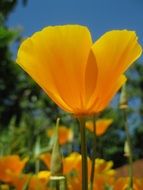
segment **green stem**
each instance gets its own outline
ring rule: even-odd
[[[60,190],[60,185],[58,179],[56,182],[56,190]]]
[[[85,118],[81,117],[78,118],[80,125],[81,141],[81,146],[82,162],[82,190],[88,190],[88,174],[87,159],[87,149],[86,142],[85,127]]]
[[[94,136],[93,141],[93,145],[92,160],[91,174],[90,179],[90,190],[93,190],[94,179],[95,173],[95,165],[96,151],[96,125],[95,120],[96,120],[94,115],[92,121],[93,119],[93,138]]]
[[[130,136],[128,128],[127,119],[127,115],[126,110],[123,110],[125,125],[126,136],[127,138],[127,142],[129,150],[128,158],[129,164],[129,179],[130,177],[129,182],[129,190],[133,190],[133,159],[132,148]]]
[[[64,175],[63,177],[63,163],[62,156],[59,143],[59,137],[58,133],[59,127],[59,123],[60,119],[58,117],[56,124],[55,137],[54,141],[55,140],[52,153],[51,162],[51,169],[50,186],[51,188],[49,189],[58,190],[66,190],[67,188],[66,183],[66,179]]]
[[[67,190],[67,185],[65,176],[51,176],[50,183],[50,188],[54,190]]]
[[[38,174],[40,170],[40,162],[38,158],[36,158],[35,165],[35,173]]]

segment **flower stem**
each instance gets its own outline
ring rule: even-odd
[[[35,172],[37,175],[40,170],[40,162],[38,158],[37,158],[35,162]]]
[[[93,145],[92,160],[91,174],[90,179],[90,190],[93,190],[93,186],[95,173],[95,165],[96,151],[96,128],[95,117],[94,115],[92,119],[93,123],[93,138],[94,136],[93,141]]]
[[[85,127],[85,118],[83,117],[78,117],[78,118],[80,125],[81,142],[81,146],[82,162],[82,190],[88,190],[88,174],[87,159],[87,149],[86,142]]]
[[[130,136],[128,128],[127,119],[127,115],[126,110],[123,110],[125,124],[125,128],[127,140],[127,144],[129,151],[128,149],[129,153],[127,156],[128,156],[129,166],[129,170],[128,168],[129,174],[129,179],[130,177],[129,181],[129,185],[128,189],[131,190],[133,190],[133,159],[132,148]]]
[[[50,188],[54,190],[67,190],[67,185],[65,176],[51,176],[50,179]]]

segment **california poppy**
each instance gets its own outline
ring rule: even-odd
[[[37,32],[22,43],[19,49],[17,59],[17,63],[38,83],[55,103],[65,111],[78,115],[88,115],[96,113],[104,109],[109,103],[117,91],[125,82],[126,78],[123,74],[132,63],[141,55],[142,49],[137,41],[137,37],[134,31],[120,30],[114,30],[106,33],[94,43],[92,41],[91,35],[87,27],[78,25],[65,25],[63,26],[50,26],[45,28],[39,32]]]
[[[114,190],[124,190],[128,189],[129,178],[125,178],[121,177],[123,178],[118,178],[115,182],[114,186]],[[143,186],[143,182],[142,179],[138,178],[134,178],[134,182],[133,187],[134,190],[141,190]]]
[[[81,166],[82,158],[80,154],[76,152],[73,152],[68,156],[63,159],[64,176],[65,174],[67,178],[68,187],[70,190],[79,188],[77,189],[81,190],[82,189],[81,184],[81,172],[82,168]],[[112,161],[106,161],[102,159],[97,158],[96,160],[95,167],[95,171],[94,188],[95,190],[97,186],[98,188],[98,190],[104,189],[105,184],[109,184],[112,185],[114,181],[115,171],[116,170],[112,169],[113,163]],[[50,153],[45,154],[41,155],[41,159],[49,169],[50,165],[51,157]],[[91,161],[88,157],[88,167],[89,169],[88,173],[88,177],[90,176],[91,170]]]
[[[96,128],[96,135],[99,136],[103,135],[107,130],[110,125],[112,124],[113,120],[111,119],[98,119],[95,124]],[[93,122],[91,121],[87,121],[86,124],[86,128],[88,128],[92,133],[94,131]]]
[[[21,190],[26,188],[25,186],[27,185],[28,186],[27,189],[30,190],[48,190],[47,184],[48,184],[50,176],[50,172],[48,171],[40,171],[40,172],[34,175],[28,174],[23,174],[20,176],[14,175],[13,177],[12,184],[16,189],[17,190]]]
[[[6,182],[10,183],[12,180],[13,175],[20,175],[22,171],[25,166],[25,165],[28,160],[28,158],[26,158],[22,160],[20,158],[18,155],[10,155],[6,156],[0,157],[0,181]]]
[[[72,141],[73,137],[73,132],[71,128],[67,128],[66,126],[59,126],[58,130],[59,140],[59,144],[62,145],[70,141]],[[54,130],[56,130],[52,127],[48,129],[47,130],[47,136],[51,138],[53,135],[54,137]]]
[[[71,172],[71,171],[76,170],[79,172],[77,173],[81,173],[81,162],[82,158],[80,154],[76,152],[72,152],[71,154],[63,159],[63,173],[66,175]],[[48,168],[50,168],[51,156],[51,154],[49,153],[44,153],[46,154],[42,154],[40,157],[40,158],[45,164]],[[91,167],[91,162],[89,158],[88,159],[88,165],[90,169]]]

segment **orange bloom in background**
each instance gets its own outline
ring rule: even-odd
[[[68,189],[72,190],[76,189],[81,190],[81,183],[82,185],[81,178],[82,174],[81,176],[82,171],[81,164],[82,163],[81,154],[77,153],[78,152],[73,152],[68,156],[64,158],[63,159],[63,174],[67,176]],[[106,184],[113,185],[114,182],[115,170],[111,168],[114,166],[112,161],[106,161],[102,159],[96,159],[95,168],[95,169],[94,190],[103,190],[105,185]],[[51,155],[49,153],[41,155],[41,159],[49,169],[50,167],[50,165]],[[91,171],[91,161],[88,157],[88,177],[90,177]]]
[[[124,177],[120,178],[115,181],[114,188],[112,189],[117,190],[126,190],[128,186],[129,180],[129,178],[122,178]],[[133,190],[142,190],[143,188],[143,180],[139,178],[134,178],[133,185],[134,183],[133,188]]]
[[[74,152],[72,153],[68,156],[63,158],[63,174],[66,175],[75,170],[76,170],[79,176],[81,173],[81,164],[82,160],[81,162],[82,159],[81,154],[78,153],[78,152]],[[50,153],[46,153],[41,155],[40,154],[40,159],[44,162],[48,169],[50,169],[51,158],[51,154]],[[91,162],[89,158],[88,161],[88,167],[90,171],[91,166]]]
[[[17,175],[13,176],[12,186],[13,185],[16,189],[17,190],[23,190],[23,189],[26,184],[28,188],[26,189],[31,190],[48,190],[47,184],[48,184],[50,176],[50,171],[41,171],[37,174],[33,175],[28,174],[24,174],[20,176],[15,176]]]
[[[111,119],[101,119],[97,120],[95,124],[96,128],[96,135],[99,136],[103,135],[107,130],[110,125],[112,124],[113,120]],[[86,128],[90,130],[92,133],[94,129],[93,128],[93,122],[91,121],[87,121],[86,124]]]
[[[116,170],[112,169],[113,165],[113,162],[111,161],[106,161],[103,159],[96,158],[95,167],[95,171],[94,186],[94,190],[103,190],[107,184],[111,186],[113,185],[115,178],[114,180],[115,175],[115,171]]]
[[[82,159],[81,154],[78,153],[78,152],[74,152],[72,153],[68,156],[64,158],[63,163],[64,169],[64,173],[67,174],[74,170],[78,171],[79,174],[78,175],[82,174],[81,173],[81,161]],[[88,168],[91,164],[89,158],[88,160]]]
[[[105,186],[105,184],[113,185],[115,173],[115,170],[111,168],[113,167],[113,161],[106,161],[102,159],[96,159],[95,168],[95,173],[94,186],[94,190],[103,190]],[[81,156],[80,154],[75,152],[76,153],[72,153],[67,157],[65,158],[63,164],[65,168],[65,173],[67,174],[72,171],[73,171],[77,172],[74,174],[76,175],[68,176],[67,180],[68,178],[69,189],[77,189],[81,190],[82,189],[81,186],[82,182],[81,181]],[[91,171],[91,162],[89,158],[88,160],[88,177],[90,177]]]
[[[82,168],[82,157],[80,153],[76,152],[72,152],[72,153],[63,159],[63,170],[64,174],[68,175],[69,174],[72,172],[75,172],[76,173],[76,177],[81,180],[80,181],[81,184]],[[88,176],[90,176],[91,168],[91,161],[88,156],[87,160],[88,170]]]
[[[28,160],[27,158],[26,158],[22,160],[20,158],[18,155],[8,155],[10,156],[6,156],[0,157],[0,181],[6,182],[7,183],[11,183],[12,179],[12,176],[15,175],[20,175],[22,171],[25,166],[25,165]]]
[[[51,158],[51,154],[49,153],[45,153],[40,155],[40,159],[42,160],[49,170],[50,170]]]
[[[113,162],[111,161],[105,161],[104,159],[96,158],[95,169],[95,173],[98,174],[112,177],[115,176],[115,171],[116,170],[112,169],[113,165]]]
[[[66,174],[70,173],[72,170],[77,169],[78,171],[81,170],[80,166],[79,166],[81,163],[81,155],[79,153],[75,152],[72,153],[68,156],[64,158],[63,159],[63,173]],[[49,153],[44,153],[46,154],[42,154],[40,157],[40,159],[44,162],[48,169],[50,169],[51,158],[51,154]]]
[[[30,183],[31,176],[28,174],[22,174],[20,175],[12,175],[12,182],[11,180],[12,187],[13,185],[16,189],[17,190],[22,190],[25,185],[28,185],[29,181]]]
[[[81,169],[81,165],[82,159],[81,154],[77,152],[73,152],[68,156],[64,158],[63,159],[63,166],[64,174],[67,174],[74,170],[78,171],[80,174]],[[95,168],[95,172],[98,176],[99,175],[114,176],[115,175],[115,171],[116,170],[112,169],[113,165],[113,162],[111,161],[106,161],[103,159],[96,158]],[[51,153],[41,154],[40,158],[45,164],[48,168],[49,170],[50,166],[51,158]],[[88,159],[88,163],[89,173],[90,175],[91,165],[91,161],[92,160]]]
[[[65,111],[78,115],[87,115],[96,113],[102,110],[108,105],[112,98],[118,90],[125,82],[126,78],[123,74],[127,69],[142,53],[142,49],[137,41],[137,37],[134,31],[120,30],[114,30],[106,33],[100,38],[96,42],[92,42],[91,35],[87,27],[78,25],[67,25],[61,26],[47,27],[36,33],[31,37],[25,40],[21,45],[18,52],[17,63],[38,83],[55,103]]]
[[[78,190],[82,190],[82,185],[81,178],[80,180],[78,176],[70,176],[72,177],[68,178],[68,190],[76,190],[77,189]]]
[[[68,156],[64,158],[63,159],[63,174],[66,175],[67,179],[67,181],[68,189],[71,190],[77,189],[81,190],[82,182],[81,183],[82,170],[81,166],[82,160],[81,154],[77,153],[78,152],[73,152]],[[40,156],[41,160],[44,162],[48,169],[49,167],[50,169],[51,155],[52,154],[47,153]],[[90,175],[91,167],[91,162],[89,158],[88,159],[88,165],[89,171],[88,175]]]
[[[32,176],[32,177],[29,184],[29,190],[37,190],[35,189],[39,190],[37,189],[42,190],[48,190],[47,184],[48,184],[50,177],[50,171],[41,171],[36,175]]]
[[[64,126],[59,126],[58,131],[59,144],[62,145],[68,142],[69,141],[71,141],[73,137],[73,131],[71,129]],[[52,128],[49,128],[47,131],[47,135],[48,137],[52,137],[54,134],[54,130],[56,129]]]

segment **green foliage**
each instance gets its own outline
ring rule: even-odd
[[[17,0],[11,0],[13,1],[5,0],[1,0],[0,5],[0,9],[1,17],[6,18],[7,18],[7,17],[12,10],[13,10],[17,3]]]
[[[4,21],[15,7],[19,1],[17,0],[1,0],[0,3],[0,17],[1,19],[0,20],[3,20]],[[26,5],[28,1],[29,0],[22,0],[23,5]]]
[[[10,44],[12,41],[13,40],[18,36],[18,32],[16,31],[8,30],[7,28],[1,27],[0,28],[0,48],[4,47]]]

